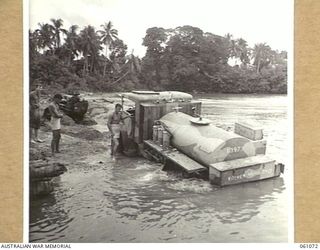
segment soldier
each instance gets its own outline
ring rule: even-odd
[[[40,93],[42,89],[42,87],[40,83],[36,84],[34,91],[31,92],[29,97],[30,107],[30,133],[30,142],[34,143],[37,142],[43,142],[43,140],[39,139],[38,136],[38,132],[40,128],[40,102]],[[32,131],[34,131],[34,140],[33,138]]]
[[[61,126],[60,121],[63,116],[62,112],[60,111],[59,104],[60,103],[62,99],[62,95],[60,94],[56,94],[53,99],[53,100],[48,107],[51,114],[51,121],[50,121],[52,132],[53,137],[52,138],[51,144],[52,156],[56,155],[54,154],[56,153],[60,153],[59,146],[60,139],[61,137],[60,130]]]
[[[122,107],[122,105],[118,103],[118,104],[115,105],[115,111],[109,114],[108,116],[108,120],[107,125],[111,134],[111,155],[113,156],[113,160],[115,159],[114,157],[116,154],[119,144],[120,132],[121,124],[123,124],[122,111],[121,113]]]

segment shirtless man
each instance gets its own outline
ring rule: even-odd
[[[116,155],[119,144],[120,132],[121,125],[123,124],[122,111],[122,105],[120,104],[116,104],[115,107],[115,111],[109,114],[108,116],[108,120],[107,125],[111,134],[111,154],[113,157],[113,159],[115,159],[114,156]]]
[[[59,144],[61,136],[60,131],[61,126],[60,121],[63,116],[62,112],[60,111],[59,104],[61,102],[62,98],[61,94],[56,94],[53,99],[53,100],[48,107],[51,114],[51,121],[50,121],[52,132],[53,137],[52,138],[51,144],[52,156],[55,156],[55,153],[60,153],[59,148]]]

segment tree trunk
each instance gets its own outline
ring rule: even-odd
[[[161,79],[159,71],[161,70],[159,70],[160,66],[159,68],[160,63],[157,61],[155,65],[156,80],[158,87],[160,87],[161,83]]]
[[[260,73],[260,68],[261,60],[258,61],[257,69],[257,73]]]
[[[94,58],[92,55],[92,58],[90,66],[90,73],[92,73],[94,69]]]
[[[87,75],[88,67],[88,60],[87,55],[85,55],[85,60],[84,62],[83,73],[85,77]]]
[[[123,79],[126,75],[128,75],[130,71],[127,71],[125,74],[115,81],[108,85],[111,86]]]
[[[83,74],[85,77],[85,69],[86,61],[84,61],[83,68]]]
[[[71,65],[72,56],[71,54],[68,58],[68,64],[67,64],[69,68]]]
[[[105,77],[106,68],[107,64],[107,60],[106,59],[104,66],[103,73],[103,77]]]
[[[108,49],[106,46],[106,56],[105,54],[106,58],[105,63],[103,71],[103,78],[105,76],[106,66],[107,66],[108,56],[107,57],[108,53]]]

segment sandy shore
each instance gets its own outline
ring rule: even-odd
[[[67,166],[83,157],[91,156],[89,158],[94,159],[102,154],[110,156],[110,135],[106,124],[107,122],[107,113],[114,109],[114,104],[121,101],[119,97],[115,94],[104,94],[102,95],[87,93],[82,95],[89,103],[88,111],[82,124],[76,124],[71,118],[66,115],[62,118],[61,124],[61,141],[60,143],[61,153],[57,154],[53,157],[51,155],[51,149],[50,147],[52,136],[48,122],[46,120],[41,127],[39,133],[39,137],[45,142],[41,143],[30,143],[29,154],[31,166],[34,160],[42,159],[51,162],[59,162],[64,164]],[[43,99],[41,103],[42,110],[49,105],[49,99]]]

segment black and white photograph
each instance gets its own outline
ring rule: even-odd
[[[28,53],[28,75],[24,88],[27,111],[27,134],[29,183],[24,183],[28,191],[27,218],[28,241],[32,243],[289,243],[293,236],[293,156],[292,135],[293,85],[292,76],[293,54],[293,0],[161,0],[28,0],[23,7],[28,9],[28,23],[25,23]]]

